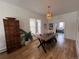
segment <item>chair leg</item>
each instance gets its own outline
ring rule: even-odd
[[[55,39],[54,39],[56,43],[57,41],[56,37]]]

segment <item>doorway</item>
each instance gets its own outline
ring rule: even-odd
[[[64,33],[64,22],[59,22],[57,25],[56,32],[59,33]]]
[[[64,22],[58,22],[56,28],[57,26],[56,30],[57,36],[57,40],[60,46],[61,45],[64,43],[64,27],[65,29],[64,25],[65,26]]]

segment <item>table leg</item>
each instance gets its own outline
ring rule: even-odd
[[[40,42],[40,46],[39,44],[38,49],[41,45],[45,53],[47,53],[45,47],[44,48],[45,44],[43,41],[41,44]]]
[[[42,47],[45,53],[47,53],[46,49],[45,48],[43,44]]]

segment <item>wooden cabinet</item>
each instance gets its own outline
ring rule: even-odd
[[[20,38],[20,34],[19,25],[19,21],[14,18],[8,17],[5,18],[7,19],[3,19],[4,23],[5,33],[6,39],[7,51],[9,53],[10,53],[20,48],[21,47],[21,43],[20,40],[21,42]]]

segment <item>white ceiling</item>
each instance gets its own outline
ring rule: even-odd
[[[47,8],[49,7],[46,7],[50,4],[51,5],[52,13],[55,15],[57,15],[65,13],[74,11],[79,10],[79,0],[1,0],[15,5],[16,5],[26,9],[31,10],[37,13],[42,14],[46,14],[48,9]]]

